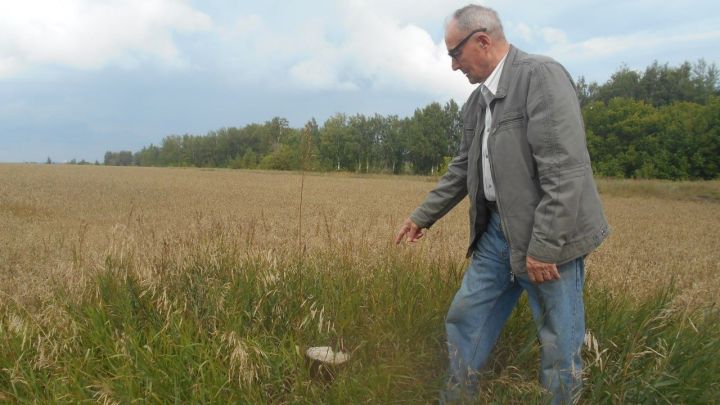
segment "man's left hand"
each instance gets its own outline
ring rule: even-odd
[[[526,267],[530,281],[534,283],[539,284],[548,281],[557,280],[561,278],[555,263],[545,263],[537,260],[527,255],[526,262]]]

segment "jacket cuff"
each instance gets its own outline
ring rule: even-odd
[[[537,260],[541,261],[545,263],[557,263],[558,258],[560,254],[562,248],[559,246],[551,246],[541,242],[535,238],[531,238],[527,251],[527,255]]]
[[[424,213],[420,207],[416,208],[410,215],[410,219],[420,228],[425,228],[425,229],[429,228],[436,222],[432,220],[428,215]]]

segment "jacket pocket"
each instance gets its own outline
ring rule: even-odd
[[[498,128],[506,126],[516,126],[522,124],[525,120],[525,114],[521,111],[509,111],[504,113],[498,122],[497,126]]]

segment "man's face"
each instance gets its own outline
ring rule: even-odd
[[[461,70],[472,84],[483,82],[490,74],[494,68],[488,52],[488,45],[489,37],[483,32],[470,32],[458,30],[456,24],[454,20],[449,23],[445,33],[445,40],[447,49],[452,55],[452,70]]]

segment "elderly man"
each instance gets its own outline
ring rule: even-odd
[[[457,155],[442,178],[423,203],[402,224],[395,241],[416,242],[424,232],[468,194],[470,201],[470,242],[467,255],[471,260],[446,318],[446,329],[450,361],[449,386],[443,395],[448,399],[474,393],[477,385],[477,373],[484,365],[505,323],[523,291],[527,292],[541,344],[540,382],[552,393],[552,403],[570,403],[580,389],[582,365],[580,352],[584,336],[584,307],[583,303],[584,257],[601,244],[608,234],[608,226],[592,174],[581,113],[571,77],[559,63],[547,57],[527,54],[506,42],[501,23],[495,11],[481,6],[470,5],[456,11],[446,24],[445,40],[454,70],[460,70],[472,84],[479,83],[463,107],[464,135]]]

